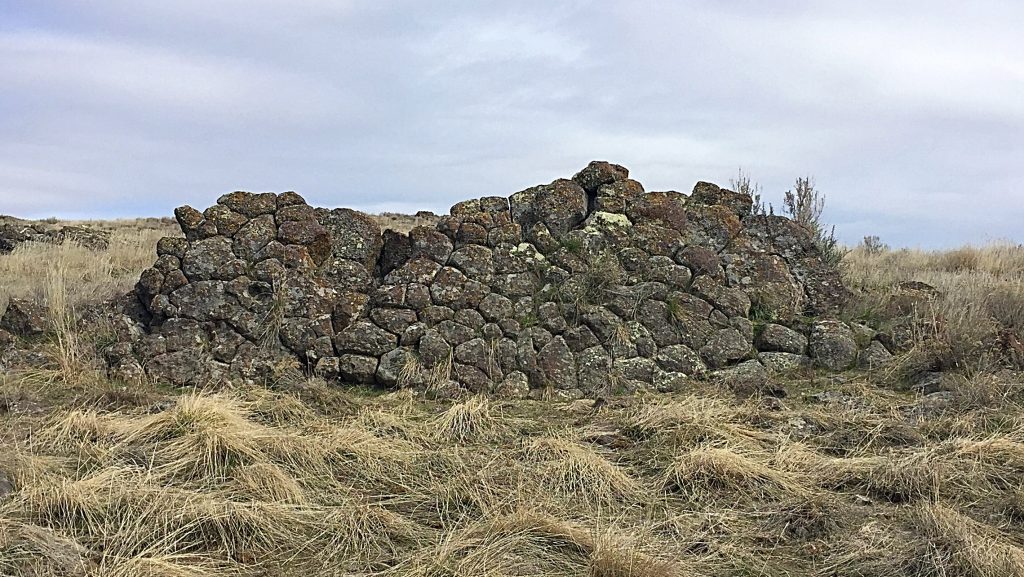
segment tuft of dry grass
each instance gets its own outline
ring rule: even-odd
[[[793,477],[766,464],[765,459],[753,458],[734,448],[700,446],[678,456],[664,472],[662,480],[662,488],[669,493],[679,493],[695,500],[709,499],[724,494],[740,495],[746,498],[779,500],[788,496],[801,494],[802,489]]]
[[[491,415],[491,404],[484,396],[475,396],[465,401],[455,403],[433,421],[432,426],[435,436],[442,440],[462,442],[472,439],[485,439],[500,433],[504,427],[501,418]]]
[[[613,463],[595,449],[570,439],[559,437],[542,437],[529,442],[525,447],[524,458],[536,465],[541,483],[538,489],[593,505],[637,503],[644,499],[643,486],[624,469]]]
[[[936,574],[962,576],[1007,577],[1024,575],[1024,552],[1019,545],[1007,539],[998,531],[989,526],[984,525],[949,507],[939,504],[926,504],[919,509],[915,519],[930,545],[930,559],[936,566]]]

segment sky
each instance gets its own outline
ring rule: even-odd
[[[871,234],[894,246],[942,248],[1000,240],[1024,242],[1024,3],[1018,0],[762,1],[547,1],[146,0],[0,0],[0,212],[23,217],[108,218],[169,215],[183,203],[203,209],[229,190],[298,191],[314,206],[346,206],[368,211],[445,211],[458,200],[509,193],[571,175],[595,158],[623,164],[649,190],[689,191],[699,179],[727,185],[741,167],[776,207],[797,176],[811,175],[826,200],[825,218],[850,245]]]

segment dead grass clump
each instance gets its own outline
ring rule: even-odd
[[[533,481],[539,481],[538,490],[545,492],[552,492],[565,498],[594,505],[621,505],[641,502],[644,498],[642,485],[623,469],[592,448],[568,439],[556,437],[542,437],[529,443],[525,450],[525,461],[536,468],[539,478]],[[533,471],[525,471],[532,475]]]
[[[156,552],[142,554],[127,558],[123,558],[112,554],[105,555],[96,573],[97,577],[212,577],[242,575],[246,573],[237,564],[221,561],[215,561],[201,555],[187,554],[163,554]]]
[[[76,577],[85,576],[92,567],[89,551],[73,539],[60,535],[49,528],[31,524],[27,524],[0,517],[0,575],[55,575]]]
[[[378,436],[385,437],[391,437],[415,443],[419,443],[430,437],[422,422],[416,419],[419,415],[407,406],[395,408],[388,408],[372,406],[364,408],[359,412],[355,422],[358,426]]]
[[[30,447],[19,447],[11,446],[0,451],[0,471],[12,484],[15,491],[28,487],[50,483],[63,477],[69,470],[73,470],[75,464],[71,458],[41,454]]]
[[[860,527],[857,532],[845,539],[834,541],[826,556],[824,565],[816,575],[827,576],[888,577],[939,577],[947,574],[929,572],[922,561],[927,562],[929,553],[926,543],[913,532],[884,524],[878,521],[872,521]],[[926,563],[933,567],[935,563]]]
[[[308,503],[302,486],[296,480],[278,465],[271,463],[255,463],[235,468],[232,473],[231,487],[234,492],[249,499],[294,505],[302,505]]]
[[[332,427],[307,432],[299,443],[316,449],[322,460],[338,481],[344,483],[376,484],[379,491],[400,491],[416,479],[423,456],[421,449],[412,443],[397,439],[380,437],[354,424]]]
[[[178,478],[196,480],[218,480],[227,477],[233,466],[262,461],[265,446],[279,435],[273,431],[249,420],[250,411],[246,405],[236,399],[222,395],[189,394],[179,397],[175,406],[169,410],[135,420],[125,420],[122,424],[122,443],[124,447],[142,451],[151,462],[158,473]]]
[[[948,343],[932,339],[920,341],[908,350],[897,354],[885,365],[879,369],[878,373],[883,383],[887,383],[897,387],[904,387],[913,384],[927,373],[956,368],[956,362],[953,351]]]
[[[44,526],[57,527],[89,534],[97,534],[109,519],[110,503],[123,497],[139,487],[141,482],[140,471],[130,468],[113,467],[98,471],[80,479],[64,478],[25,487],[18,493],[18,508],[25,513],[30,521]]]
[[[377,504],[353,502],[329,509],[315,524],[316,534],[314,538],[317,549],[315,555],[325,566],[333,566],[341,563],[358,567],[372,566],[381,567],[394,565],[408,549],[417,547],[427,539],[428,534],[425,528],[408,519]]]
[[[475,396],[462,402],[454,404],[431,422],[434,435],[438,440],[453,442],[464,442],[470,440],[490,438],[500,433],[503,429],[501,418],[491,414],[491,405],[487,398],[480,396]]]
[[[783,502],[770,511],[764,528],[769,538],[780,541],[797,540],[817,540],[827,538],[838,531],[853,513],[850,508],[829,495],[813,495],[809,494]]]
[[[51,448],[58,450],[77,449],[83,443],[104,443],[112,441],[115,430],[112,420],[92,409],[75,409],[63,413],[51,418],[50,422],[36,435],[36,439]]]
[[[248,403],[248,408],[254,420],[263,424],[271,426],[297,426],[315,421],[317,417],[314,411],[294,395],[263,388],[256,388],[246,392],[245,398]]]
[[[270,557],[285,551],[301,551],[311,522],[301,509],[289,505],[256,501],[238,502],[194,493],[182,496],[177,502],[156,501],[161,508],[143,512],[141,517],[153,520],[144,528],[154,532],[152,539],[163,537],[174,539],[176,549],[184,552],[203,551],[226,554],[228,558],[241,561]],[[140,543],[147,542],[139,538]]]
[[[747,444],[758,437],[757,433],[738,424],[743,418],[742,410],[728,405],[720,399],[706,396],[689,396],[684,398],[667,402],[645,403],[626,415],[622,429],[626,435],[639,440],[646,440],[659,436],[671,436],[676,442],[685,446],[712,443],[724,443]]]
[[[948,462],[947,468],[957,475],[965,477],[965,488],[977,485],[982,482],[993,483],[1000,487],[1015,487],[1024,475],[1024,444],[1003,435],[994,435],[981,440],[953,439],[939,449],[943,458]]]
[[[809,468],[809,472],[821,486],[831,489],[856,489],[894,503],[900,503],[922,499],[934,499],[944,474],[940,464],[925,453],[894,454],[889,455],[839,458],[813,457],[799,466]]]
[[[541,575],[611,577],[669,577],[700,574],[677,562],[653,555],[645,551],[648,547],[627,535],[611,528],[593,529],[566,522],[546,514],[522,511],[499,518],[481,520],[449,535],[436,548],[421,553],[399,568],[401,575]]]
[[[925,437],[914,427],[897,416],[872,414],[855,411],[833,411],[816,412],[810,415],[821,432],[810,439],[816,447],[838,456],[848,456],[897,447],[902,448],[917,447],[926,443]]]
[[[689,451],[676,458],[663,474],[662,485],[665,491],[672,493],[681,493],[692,499],[701,500],[711,498],[722,493],[730,493],[751,498],[778,500],[804,492],[798,483],[786,473],[773,468],[761,461],[730,448],[704,446]]]
[[[947,375],[946,381],[949,389],[954,393],[953,403],[958,412],[963,413],[971,410],[984,409],[999,409],[1014,405],[1019,406],[1024,398],[1024,384],[1002,375],[984,373],[966,374],[957,374]]]
[[[1024,487],[1019,486],[1005,494],[1003,499],[999,507],[999,512],[1013,523],[1020,525],[1024,524]]]
[[[934,574],[969,577],[979,576],[988,577],[1007,577],[1024,575],[1024,550],[991,527],[982,524],[946,506],[939,504],[926,504],[918,510],[915,524],[927,539],[933,551],[932,560],[936,565]]]

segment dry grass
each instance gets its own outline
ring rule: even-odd
[[[92,251],[69,242],[59,245],[44,243],[27,243],[20,245],[10,254],[0,258],[0,301],[11,297],[26,298],[46,303],[56,292],[51,289],[54,280],[74,287],[65,306],[77,309],[87,304],[98,302],[124,294],[134,286],[142,270],[152,265],[155,260],[156,241],[165,236],[181,236],[177,226],[168,222],[158,221],[151,227],[142,227],[137,220],[86,224],[112,230],[110,245],[106,251]]]
[[[952,251],[886,250],[872,253],[861,247],[852,251],[843,261],[845,282],[860,295],[851,305],[850,315],[877,325],[884,330],[909,333],[910,348],[894,369],[897,377],[903,377],[919,368],[963,369],[981,374],[1003,364],[1024,369],[1024,246],[1007,243],[995,243],[982,247],[966,247]],[[920,293],[899,286],[906,281],[924,282],[935,288],[937,293],[923,300]],[[902,327],[893,327],[894,316],[911,315],[913,322]]]
[[[141,269],[151,264],[156,239],[170,232],[159,223],[144,230],[115,225],[111,250],[95,254],[74,246],[30,245],[0,259],[0,291],[49,303],[51,334],[30,346],[41,362],[4,371],[0,423],[0,490],[9,482],[11,493],[0,496],[0,574],[43,576],[134,576],[175,577],[297,575],[614,577],[721,576],[999,577],[1024,574],[1024,420],[1020,416],[1020,375],[990,370],[1013,365],[999,344],[1021,327],[1023,257],[1019,248],[1003,245],[948,253],[884,252],[878,255],[850,254],[846,275],[863,292],[858,311],[885,331],[895,328],[883,313],[907,303],[893,285],[906,279],[930,282],[940,293],[915,311],[912,345],[898,360],[889,379],[895,381],[937,366],[965,369],[948,381],[953,397],[943,410],[930,410],[913,394],[877,388],[880,373],[845,375],[842,390],[859,401],[843,407],[805,402],[803,394],[839,387],[834,381],[793,376],[790,396],[768,408],[758,399],[740,400],[715,388],[646,398],[610,398],[600,411],[580,411],[577,405],[471,397],[455,403],[430,399],[450,379],[450,364],[405,369],[407,380],[428,380],[430,395],[408,389],[380,396],[335,388],[292,371],[272,388],[166,391],[145,383],[126,391],[104,381],[96,353],[103,336],[77,322],[86,307],[130,288]]]
[[[916,444],[859,443],[841,458],[797,441],[791,426],[809,407],[784,409],[768,421],[748,402],[722,396],[672,396],[566,422],[566,407],[526,401],[495,404],[478,396],[446,407],[411,393],[349,398],[350,406],[325,412],[291,392],[254,390],[182,393],[156,413],[134,408],[60,410],[39,419],[30,438],[18,442],[0,467],[14,482],[15,493],[0,503],[0,567],[8,574],[73,574],[68,567],[83,567],[82,575],[297,575],[311,572],[368,575],[538,575],[542,576],[819,575],[912,575],[1017,575],[1023,526],[1019,521],[1020,475],[1024,473],[1024,445],[1016,429],[985,435],[926,437]],[[843,417],[843,426],[864,429],[851,437],[869,438],[876,421]]]

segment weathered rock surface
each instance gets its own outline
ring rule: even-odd
[[[48,328],[46,309],[31,301],[15,298],[11,298],[7,304],[6,309],[0,318],[0,328],[14,335],[25,337],[29,337],[43,334]]]
[[[306,373],[344,382],[451,389],[451,383],[512,398],[573,398],[623,390],[679,390],[710,373],[757,388],[771,372],[803,362],[808,340],[790,321],[801,315],[833,313],[846,295],[835,272],[824,265],[807,232],[784,218],[752,215],[750,197],[700,182],[690,196],[676,192],[647,192],[622,166],[595,161],[573,176],[502,197],[491,196],[459,202],[433,226],[418,226],[406,234],[381,230],[371,217],[353,210],[312,208],[297,194],[230,192],[204,212],[185,206],[174,211],[185,238],[161,239],[155,264],[141,275],[134,293],[143,312],[134,315],[149,331],[134,347],[108,358],[112,370],[127,373],[143,365],[151,377],[177,384],[194,384],[214,378],[272,380],[279,360],[292,358]],[[822,367],[846,368],[858,359],[857,335],[842,323],[817,324],[812,332],[810,353]],[[750,317],[778,319],[756,332]]]
[[[856,360],[858,349],[853,330],[843,322],[832,320],[816,322],[812,327],[809,342],[810,355],[818,365],[831,370],[842,370],[850,368]]]
[[[758,334],[754,341],[759,351],[770,352],[782,352],[800,355],[806,353],[807,343],[807,337],[797,331],[778,324],[766,324]]]

